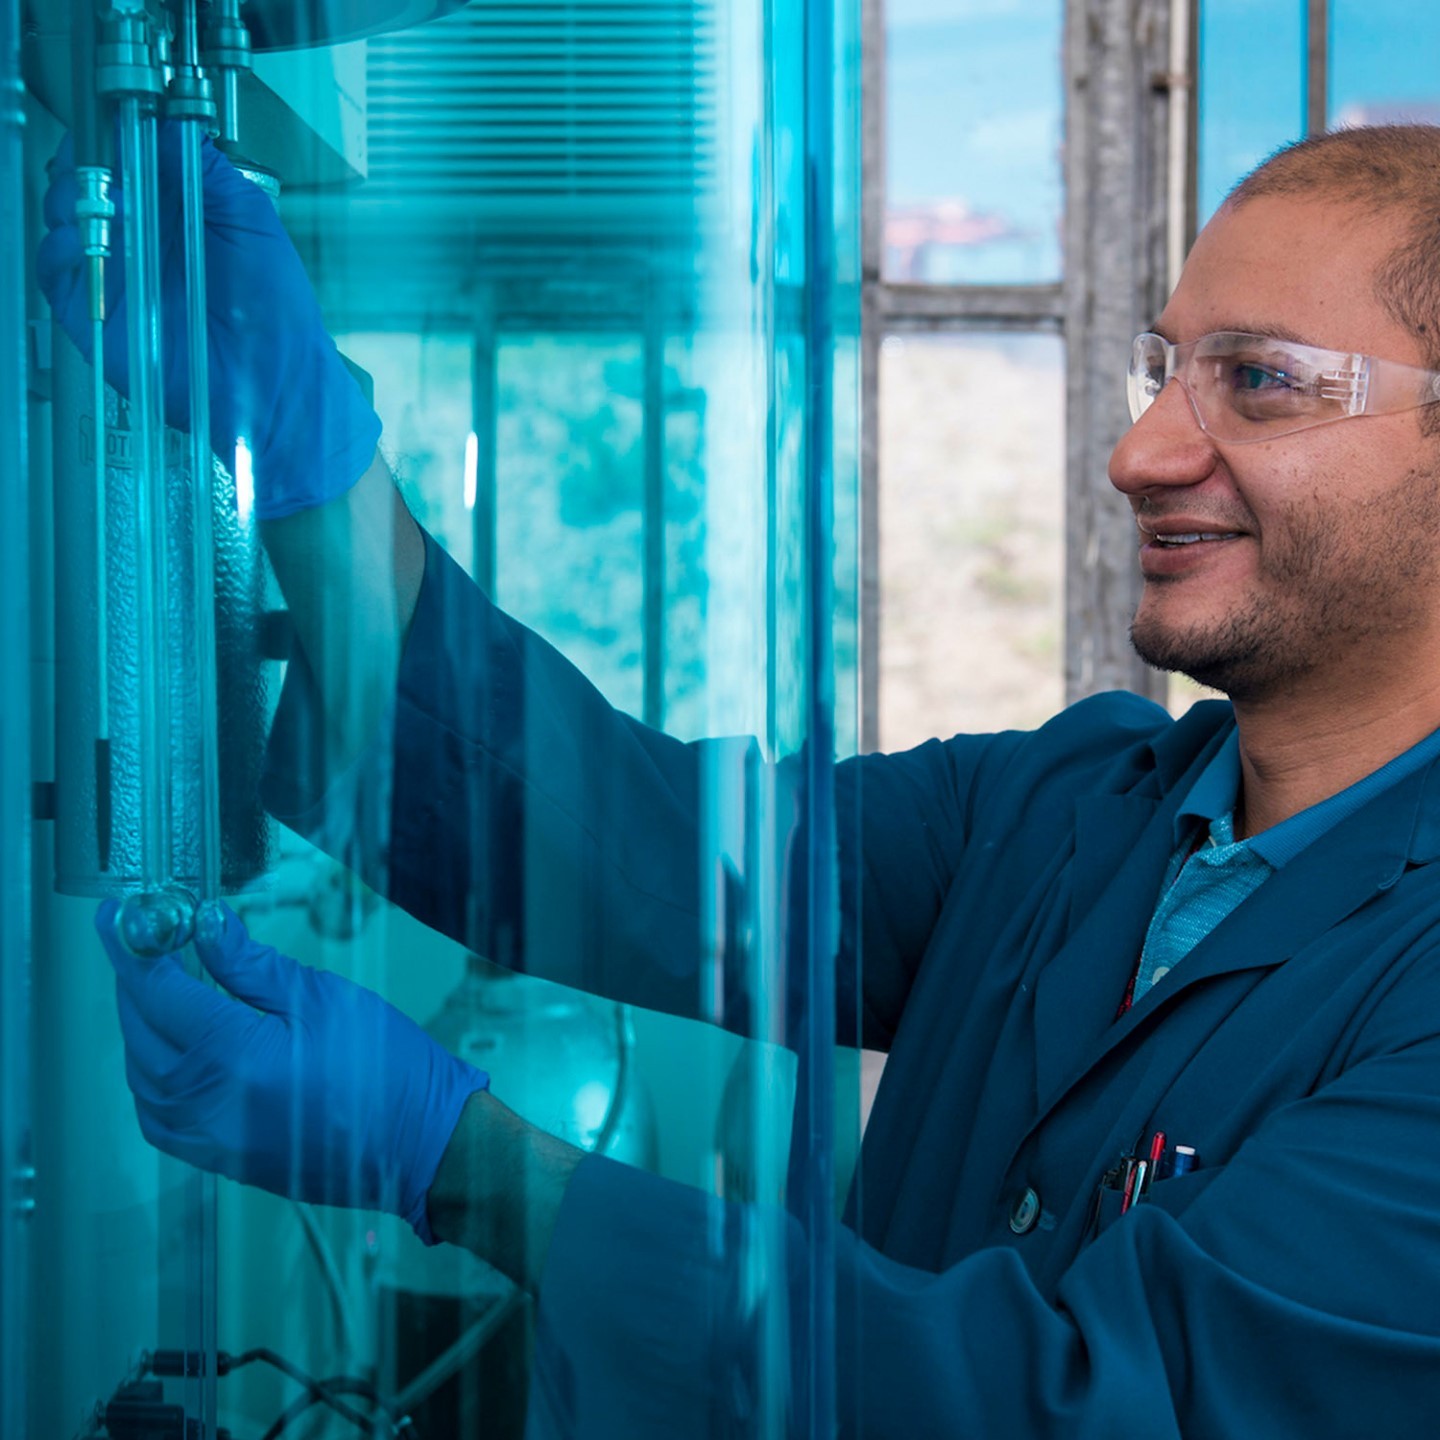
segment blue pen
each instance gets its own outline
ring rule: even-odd
[[[1193,1146],[1176,1145],[1170,1172],[1172,1178],[1178,1177],[1197,1169],[1199,1164],[1197,1152]]]

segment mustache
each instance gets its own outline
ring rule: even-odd
[[[1257,528],[1254,516],[1248,512],[1231,509],[1217,512],[1203,511],[1184,505],[1165,507],[1154,506],[1147,502],[1134,511],[1133,517],[1138,527],[1147,533],[1155,533],[1157,527],[1162,527],[1176,520],[1183,521],[1187,530],[1209,533],[1226,532],[1251,532]]]

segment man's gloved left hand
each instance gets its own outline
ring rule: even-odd
[[[352,488],[373,460],[382,425],[343,362],[328,332],[303,265],[269,199],[208,140],[202,146],[211,448],[227,465],[234,464],[237,441],[244,437],[252,454],[255,515],[264,521],[330,502]],[[166,122],[158,130],[158,207],[161,253],[159,304],[167,423],[182,429],[189,426],[189,341],[186,314],[181,125]],[[88,360],[91,346],[85,258],[76,218],[78,186],[69,136],[51,162],[43,212],[48,230],[36,256],[36,277],[59,322]],[[118,178],[111,191],[116,207],[112,257],[106,264],[105,377],[125,396],[130,392],[124,253],[127,199]]]
[[[381,997],[336,975],[307,967],[252,939],[235,913],[219,903],[201,907],[194,945],[203,964],[224,989],[214,989],[184,972],[176,953],[140,959],[127,948],[117,926],[120,905],[112,899],[97,912],[96,926],[115,970],[128,1076],[143,1135],[165,1153],[275,1193],[311,1202],[388,1210],[405,1218],[426,1243],[435,1244],[425,1200],[469,1095],[488,1087],[488,1076],[454,1057]]]

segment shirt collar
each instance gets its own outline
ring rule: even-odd
[[[1252,850],[1277,870],[1333,827],[1387,789],[1440,756],[1439,729],[1352,786],[1246,841]],[[1239,793],[1241,774],[1237,731],[1230,732],[1219,750],[1191,786],[1177,812],[1175,822],[1176,846],[1193,836],[1196,821],[1209,825],[1232,812]]]
[[[1176,813],[1174,836],[1177,846],[1191,836],[1197,821],[1207,825],[1232,811],[1238,796],[1241,774],[1237,731],[1232,729],[1220,748],[1192,784]]]

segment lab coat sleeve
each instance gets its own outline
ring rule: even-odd
[[[760,860],[722,862],[714,835],[739,812],[771,816],[789,915],[804,914],[793,862],[806,845],[798,763],[764,764],[753,740],[681,742],[620,713],[557,651],[495,607],[428,536],[425,576],[403,657],[394,710],[368,752],[339,777],[326,770],[319,702],[303,656],[292,660],[272,733],[264,800],[272,813],[346,863],[423,922],[502,964],[634,1004],[719,1021],[741,1033],[755,1033],[736,926]],[[857,1040],[855,1016],[863,1015],[867,1044],[886,1045],[964,844],[967,785],[1000,740],[981,737],[838,766],[842,938],[835,986],[843,1040]],[[803,1014],[804,996],[792,991],[787,1015],[793,1024]],[[866,957],[863,995],[857,995],[862,927]],[[716,956],[722,996],[715,1004]]]
[[[1138,1434],[1149,1440],[1351,1440],[1355,1436],[1432,1434],[1440,1402],[1440,1232],[1440,1037],[1429,1035],[1364,1059],[1312,1095],[1274,1112],[1224,1166],[1158,1184],[1149,1202],[1116,1219],[1073,1263],[1050,1299],[1036,1291],[1016,1247],[985,1248],[938,1275],[902,1267],[841,1230],[835,1253],[840,1434],[874,1440],[922,1436],[1086,1440]],[[765,1245],[787,1257],[768,1274],[797,1315],[809,1254],[793,1218],[735,1207],[601,1159],[586,1159],[567,1193],[542,1291],[542,1349],[531,1412],[535,1438],[756,1434],[753,1418],[764,1401],[764,1306],[744,1257]],[[792,1407],[786,1434],[806,1435],[803,1407]]]

